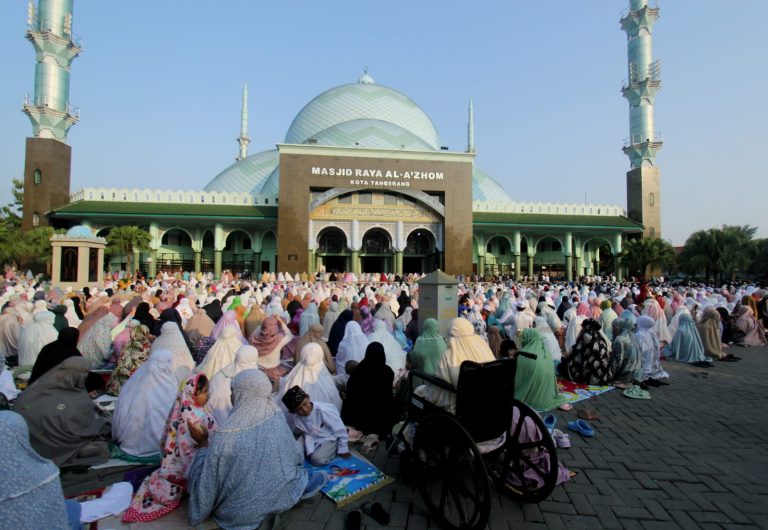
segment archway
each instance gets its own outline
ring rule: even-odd
[[[406,242],[406,246],[403,253],[403,274],[431,272],[439,267],[439,255],[436,250],[436,242],[433,234],[428,230],[420,228],[412,231],[408,236]]]
[[[486,241],[485,266],[484,274],[499,275],[503,275],[512,274],[514,270],[514,257],[509,239],[503,236],[494,236]]]
[[[192,239],[189,233],[183,229],[173,228],[166,231],[161,238],[161,246],[156,256],[157,264],[157,270],[162,271],[171,272],[180,270],[185,271],[194,270],[194,252],[192,249]]]
[[[557,278],[564,278],[566,275],[566,261],[562,251],[562,244],[559,239],[553,236],[545,236],[538,240],[536,244],[536,254],[534,260],[534,275],[548,276],[552,279]]]
[[[609,239],[603,236],[595,236],[586,240],[583,244],[582,250],[584,258],[585,275],[587,270],[591,271],[591,275],[603,275],[616,271],[616,264],[612,249],[613,245]]]
[[[347,238],[345,233],[337,227],[328,227],[321,230],[317,237],[318,248],[317,249],[317,255],[320,259],[319,268],[322,267],[327,272],[340,272],[348,270],[348,259],[349,253],[347,245]]]
[[[222,270],[229,270],[234,273],[242,274],[251,269],[253,260],[252,243],[251,237],[245,232],[241,230],[233,230],[227,237],[222,257]]]
[[[276,270],[276,256],[277,242],[275,234],[271,231],[269,231],[264,234],[262,241],[261,266],[261,272],[267,271],[272,272]]]
[[[361,260],[361,271],[365,273],[368,272],[388,272],[392,271],[392,261],[391,242],[389,234],[384,230],[380,228],[372,228],[365,233],[362,240],[362,247],[360,252]]]

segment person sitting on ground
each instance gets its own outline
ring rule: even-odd
[[[193,425],[203,425],[209,433],[216,427],[214,418],[207,407],[209,384],[204,373],[189,375],[181,388],[166,423],[165,432],[161,441],[163,457],[160,468],[145,479],[135,494],[127,511],[123,514],[122,521],[127,523],[152,521],[169,513],[179,507],[187,485],[188,469],[194,458],[197,448],[190,434]]]
[[[749,305],[740,304],[736,306],[733,316],[733,323],[732,327],[733,335],[733,341],[736,345],[743,346],[762,346],[766,344],[766,337],[764,332],[762,326],[755,316],[752,309]]]
[[[66,359],[41,377],[21,394],[14,405],[14,410],[23,416],[29,426],[31,446],[42,456],[51,460],[61,467],[68,466],[97,464],[105,462],[109,459],[108,441],[111,430],[110,417],[94,403],[85,388],[85,383],[90,367],[90,361],[80,356],[75,356]]]
[[[637,318],[630,312],[624,312],[621,317],[612,321],[615,331],[611,334],[614,336],[611,354],[611,368],[613,372],[613,384],[618,388],[628,388],[642,379],[642,358],[640,345],[637,341],[633,332]]]
[[[348,443],[349,443],[347,431],[336,407],[328,403],[310,401],[310,395],[303,391],[300,386],[296,385],[288,389],[282,398],[282,402],[293,416],[294,431],[301,433],[305,454],[312,464],[316,466],[323,466],[327,464],[338,455],[343,458],[349,458]]]
[[[678,326],[671,343],[664,348],[663,353],[667,358],[683,362],[705,367],[711,366],[711,359],[705,355],[704,348],[702,342],[691,315],[687,313],[682,313],[678,320]]]
[[[386,365],[386,360],[384,348],[379,342],[373,342],[368,345],[365,351],[365,357],[354,369],[349,378],[346,388],[346,397],[342,409],[342,416],[344,423],[366,434],[375,434],[383,437],[389,433],[394,422],[394,403],[392,390],[394,381],[394,373],[390,367]]]
[[[568,357],[564,357],[557,369],[560,375],[574,382],[591,385],[608,385],[613,378],[610,360],[610,350],[606,338],[601,332],[601,323],[594,319],[586,318],[581,325],[581,331]]]
[[[261,370],[249,369],[237,374],[231,382],[233,410],[210,442],[207,429],[192,427],[192,436],[199,448],[188,474],[190,524],[196,526],[211,515],[221,528],[257,528],[271,515],[290,510],[300,499],[312,497],[324,484],[325,478],[322,473],[309,473],[303,466],[303,454],[296,443],[284,418],[270,396],[272,388],[269,378]]]
[[[29,382],[30,385],[50,370],[68,358],[73,357],[83,357],[77,347],[79,333],[77,328],[69,327],[65,327],[59,332],[57,340],[47,345],[42,348],[33,367]],[[89,372],[86,380],[85,387],[88,392],[94,395],[98,394],[105,386],[104,380],[97,374]]]
[[[653,329],[655,325],[654,319],[649,316],[644,315],[637,318],[636,327],[635,338],[640,349],[641,363],[641,373],[639,381],[644,382],[653,386],[659,386],[660,380],[669,378],[669,374],[662,368],[660,360],[660,341]]]
[[[564,404],[566,400],[558,391],[554,365],[552,358],[548,351],[541,333],[535,328],[523,329],[520,351],[537,355],[535,360],[522,355],[517,355],[517,367],[515,379],[515,398],[523,402],[538,411],[547,411]],[[546,326],[551,336],[551,329]]]
[[[309,393],[318,401],[331,404],[340,412],[342,407],[342,401],[332,375],[327,369],[323,361],[323,351],[317,343],[308,343],[301,349],[301,360],[287,375],[280,379],[276,401],[280,400],[291,387],[300,386],[304,391]],[[287,415],[289,426],[292,426],[291,415]]]
[[[704,309],[701,320],[696,327],[701,339],[704,349],[705,355],[709,355],[720,361],[730,362],[734,362],[738,360],[733,354],[729,354],[724,351],[721,336],[721,321],[719,313],[715,308],[710,306]]]

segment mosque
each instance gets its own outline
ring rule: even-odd
[[[33,124],[33,136],[26,139],[24,228],[48,224],[58,227],[86,226],[95,237],[105,236],[112,227],[130,224],[145,228],[151,235],[150,251],[141,253],[138,266],[152,276],[161,270],[211,271],[218,276],[223,270],[300,272],[333,271],[410,273],[441,269],[450,274],[508,274],[517,278],[542,274],[567,277],[621,270],[615,264],[625,238],[660,234],[658,172],[654,157],[662,142],[653,131],[653,100],[660,83],[657,63],[652,61],[650,32],[659,10],[645,0],[633,0],[621,23],[628,36],[629,76],[623,91],[630,104],[630,137],[623,146],[632,166],[627,175],[628,211],[617,205],[518,202],[475,162],[473,105],[469,102],[466,150],[459,152],[444,148],[432,119],[411,99],[399,91],[378,83],[366,72],[355,82],[331,88],[310,100],[292,120],[283,139],[272,148],[249,155],[247,86],[243,88],[239,151],[236,160],[198,190],[87,188],[70,192],[71,147],[66,143],[67,131],[80,118],[68,100],[70,66],[81,50],[72,32],[72,0],[30,1],[27,38],[35,47],[37,57],[35,91],[22,108]],[[124,267],[125,258],[113,255],[110,268]]]

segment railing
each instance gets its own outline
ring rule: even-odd
[[[32,23],[27,25],[27,31],[32,33],[49,34],[59,39],[72,42],[76,48],[82,49],[82,38],[78,35],[72,32],[66,33],[64,32],[60,35],[53,32],[52,26],[57,25],[46,21],[39,22],[35,21]]]
[[[645,72],[638,74],[635,70],[634,65],[630,63],[630,78],[625,78],[622,82],[622,90],[628,88],[631,84],[640,83],[646,80],[661,82],[661,62],[658,58],[648,66]]]
[[[644,132],[642,133],[635,134],[630,137],[623,139],[623,148],[628,148],[634,145],[646,143],[663,143],[662,133],[654,133]]]
[[[57,108],[57,102],[55,97],[44,94],[36,96],[32,96],[25,94],[23,106],[26,108],[45,108],[59,112],[63,112],[77,118],[80,116],[80,108],[67,102],[63,111]]]
[[[659,1],[657,0],[649,0],[648,3],[647,8],[655,10],[659,9]],[[621,19],[625,18],[629,15],[631,11],[631,7],[628,7],[620,11],[620,17]]]
[[[278,195],[255,195],[245,192],[218,192],[175,190],[151,189],[102,188],[83,188],[70,195],[70,202],[85,201],[110,202],[156,202],[180,204],[204,204],[237,206],[250,205],[278,206]]]
[[[486,201],[473,201],[473,212],[489,212],[534,214],[594,216],[626,216],[625,210],[618,205],[566,203],[514,202]]]

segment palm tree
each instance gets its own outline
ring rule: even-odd
[[[107,253],[112,255],[119,254],[127,255],[127,271],[129,275],[133,275],[133,256],[136,251],[140,252],[150,250],[151,235],[146,231],[136,226],[120,226],[111,229],[107,237]]]
[[[747,270],[758,249],[753,238],[757,228],[748,225],[742,226],[733,226],[723,225],[722,227],[698,231],[691,235],[686,242],[680,257],[682,269],[690,274],[694,275],[703,270],[705,274],[705,281],[716,279],[722,282],[727,276],[733,281],[738,270]]]
[[[29,251],[28,243],[21,235],[19,230],[10,223],[0,222],[0,264],[7,264],[17,266],[23,258]]]
[[[622,263],[628,267],[630,273],[637,273],[641,278],[645,278],[649,271],[661,269],[674,263],[675,257],[675,253],[672,246],[668,241],[657,238],[643,238],[629,241],[625,244],[622,254]]]

